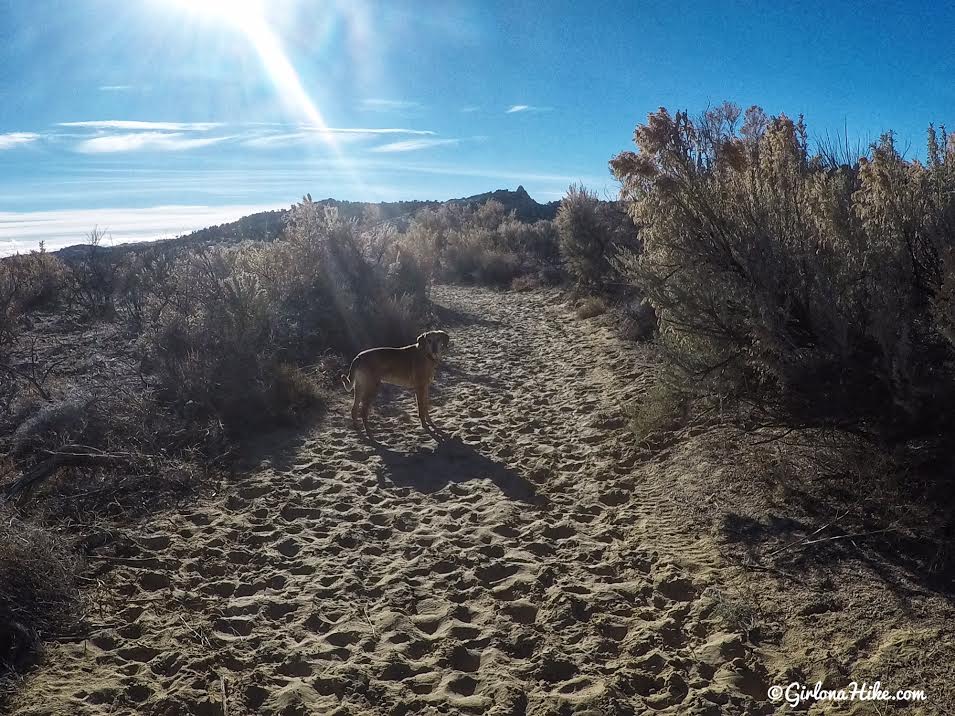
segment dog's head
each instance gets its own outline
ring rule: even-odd
[[[430,356],[437,360],[447,348],[450,341],[450,337],[446,332],[439,330],[425,332],[417,337],[417,346]]]

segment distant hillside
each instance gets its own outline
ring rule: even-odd
[[[330,198],[321,200],[315,203],[336,207],[343,216],[358,219],[373,215],[377,221],[409,222],[415,213],[423,209],[434,209],[446,204],[480,206],[491,200],[501,203],[507,211],[513,211],[519,220],[526,222],[555,219],[560,204],[559,200],[543,204],[532,199],[522,185],[514,191],[503,189],[445,202],[436,201],[360,202],[343,201]],[[188,245],[193,246],[238,243],[245,240],[271,241],[280,236],[284,228],[288,208],[251,214],[236,221],[204,228],[177,238],[162,241],[164,246]],[[67,247],[54,252],[65,260],[77,259],[90,251],[89,246],[81,244]],[[143,246],[143,242],[126,244],[111,248],[118,251],[127,251]]]
[[[522,221],[529,222],[540,220],[550,220],[555,218],[560,205],[560,201],[555,201],[544,204],[539,203],[530,197],[522,185],[514,191],[498,190],[460,199],[451,200],[447,203],[481,205],[492,199],[504,205],[505,209],[515,212],[516,217]]]

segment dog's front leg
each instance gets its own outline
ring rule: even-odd
[[[427,430],[429,421],[428,410],[428,404],[427,387],[422,387],[418,386],[416,389],[416,401],[419,419],[422,426]]]
[[[434,437],[439,440],[443,438],[444,432],[435,424],[430,415],[430,398],[427,386],[419,393],[418,403],[419,409],[419,416],[423,428]]]

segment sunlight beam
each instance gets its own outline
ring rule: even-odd
[[[178,6],[190,14],[217,23],[231,25],[245,36],[258,56],[266,73],[285,107],[301,122],[311,126],[329,148],[353,181],[359,185],[363,183],[343,153],[335,137],[335,132],[330,130],[322,113],[303,86],[299,75],[288,58],[279,39],[268,24],[265,16],[264,3],[259,0],[171,0]]]

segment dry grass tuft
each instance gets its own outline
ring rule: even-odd
[[[42,640],[69,631],[80,619],[80,601],[77,583],[78,562],[69,549],[50,531],[24,520],[9,508],[0,510],[0,700],[5,681],[14,671],[26,668],[36,657]]]
[[[583,300],[576,309],[576,314],[579,319],[589,319],[606,313],[608,309],[607,305],[604,299],[600,297],[590,297]]]

